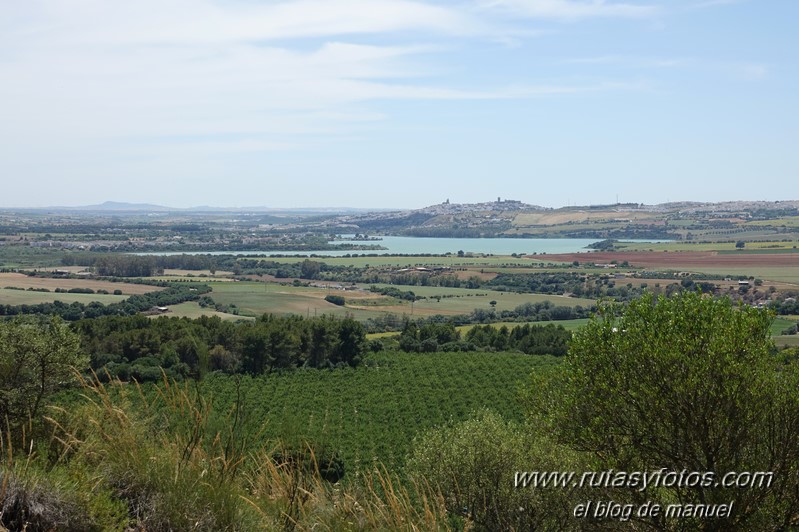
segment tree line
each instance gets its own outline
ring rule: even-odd
[[[63,256],[60,263],[65,266],[81,266],[94,268],[96,273],[101,276],[118,277],[148,277],[162,274],[164,269],[209,270],[216,271],[217,259],[210,255],[190,255],[186,254],[157,256],[146,256],[122,254],[76,253],[71,253]],[[235,256],[229,256],[228,262],[231,258],[235,262]]]
[[[497,311],[493,308],[476,308],[470,314],[453,315],[434,315],[414,320],[394,313],[387,313],[377,317],[367,319],[364,324],[368,333],[402,331],[412,320],[419,327],[429,324],[444,324],[451,323],[454,327],[475,324],[484,324],[501,321],[542,322],[578,319],[589,318],[597,307],[583,307],[579,305],[572,307],[555,305],[550,301],[546,300],[538,303],[524,303],[511,310]]]
[[[162,370],[174,378],[199,377],[210,371],[256,375],[296,367],[326,368],[358,365],[366,347],[365,333],[361,324],[351,318],[340,319],[327,316],[308,318],[300,316],[278,316],[266,314],[252,322],[233,323],[219,318],[204,316],[196,319],[163,317],[151,319],[141,315],[108,317],[80,320],[73,324],[73,330],[79,334],[82,348],[90,357],[92,368],[99,373],[124,380],[134,378],[141,381],[160,380]]]
[[[506,326],[496,327],[489,325],[475,325],[462,336],[453,323],[428,323],[420,326],[413,322],[408,322],[399,336],[399,349],[408,352],[464,351],[518,351],[528,354],[562,356],[566,354],[572,333],[561,326],[553,324],[541,325],[533,325],[527,324],[512,328]]]

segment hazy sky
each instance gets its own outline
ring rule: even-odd
[[[186,207],[194,205],[300,207],[420,207],[445,200],[461,203],[507,198],[545,206],[621,202],[659,203],[670,200],[795,199],[799,170],[799,2],[795,0],[226,0],[0,0],[0,206],[84,205],[113,200]]]

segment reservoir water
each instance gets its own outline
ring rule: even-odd
[[[551,254],[556,253],[570,253],[590,250],[586,247],[599,239],[533,239],[511,238],[430,238],[391,236],[385,236],[379,241],[373,242],[387,249],[375,253],[388,254],[441,254],[462,252],[501,255],[543,253]],[[353,241],[344,240],[332,243],[344,243]],[[371,251],[362,251],[356,253],[371,253]],[[316,252],[320,254],[325,252]]]
[[[372,241],[338,240],[330,243],[337,244],[354,243],[368,245],[372,244],[387,248],[380,250],[343,250],[297,251],[196,251],[190,252],[184,251],[137,253],[141,255],[202,254],[219,255],[261,255],[268,256],[281,255],[308,256],[312,255],[334,257],[356,254],[360,255],[367,254],[385,255],[406,254],[433,254],[438,255],[457,252],[500,255],[523,254],[548,254],[586,252],[591,251],[587,246],[600,240],[598,239],[567,239],[481,238],[425,238],[417,237],[385,236],[378,240]]]

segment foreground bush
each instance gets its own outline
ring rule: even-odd
[[[10,437],[23,434],[22,425],[29,421],[38,419],[44,406],[52,394],[76,381],[74,367],[81,369],[88,367],[88,357],[80,354],[78,337],[57,317],[49,318],[29,317],[10,320],[0,320],[0,426],[6,429]]]
[[[483,410],[467,421],[427,432],[416,440],[414,451],[408,463],[409,473],[420,482],[426,482],[443,495],[447,509],[454,516],[460,516],[463,523],[484,531],[511,530],[574,530],[577,524],[570,515],[578,493],[573,489],[539,489],[514,485],[516,472],[536,470],[547,471],[577,469],[577,455],[540,437],[534,437],[515,424],[507,422],[491,411]]]
[[[717,480],[729,472],[773,472],[773,482],[768,486],[729,489],[714,482],[692,486],[680,485],[614,490],[614,500],[638,505],[651,501],[662,504],[725,504],[734,501],[732,516],[709,519],[650,517],[639,518],[639,526],[663,530],[782,530],[799,521],[799,364],[775,357],[769,331],[771,316],[767,311],[735,305],[728,299],[716,299],[688,291],[670,298],[642,297],[625,308],[607,307],[575,334],[562,374],[547,386],[541,381],[531,395],[531,409],[541,422],[537,429],[554,431],[562,442],[597,459],[597,470],[690,472],[715,473]]]

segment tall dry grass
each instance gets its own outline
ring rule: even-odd
[[[240,400],[222,416],[191,382],[177,383],[165,379],[149,393],[137,385],[113,381],[106,384],[95,376],[81,379],[81,400],[67,408],[54,408],[46,420],[50,432],[45,442],[23,437],[29,448],[14,448],[8,435],[0,445],[5,460],[0,468],[0,524],[33,530],[117,530],[202,530],[225,531],[275,530],[388,530],[431,531],[448,529],[443,499],[425,486],[407,486],[382,466],[360,474],[344,486],[323,481],[313,445],[308,445],[302,461],[279,459],[295,452],[244,423],[246,408]],[[23,430],[33,434],[32,424]],[[37,514],[37,508],[49,509]]]

